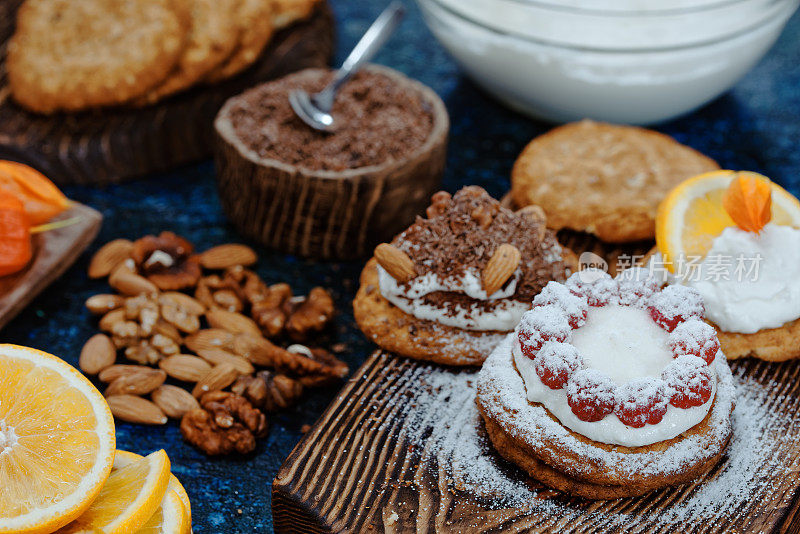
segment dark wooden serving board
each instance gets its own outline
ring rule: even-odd
[[[95,238],[101,226],[102,216],[99,212],[85,205],[74,203],[72,207],[58,216],[54,221],[80,217],[78,222],[65,227],[40,233],[33,237],[33,258],[27,267],[21,271],[7,276],[0,277],[0,330],[45,288],[68,269]]]
[[[361,366],[328,409],[287,458],[273,483],[273,515],[276,532],[603,532],[624,530],[634,532],[745,532],[800,533],[800,361],[775,364],[751,360],[731,363],[739,389],[738,407],[734,414],[734,440],[719,465],[700,479],[686,485],[660,490],[639,498],[592,502],[567,496],[535,484],[498,456],[486,441],[482,423],[476,418],[474,435],[483,443],[478,461],[456,464],[457,454],[426,457],[426,451],[436,447],[438,427],[453,416],[453,403],[469,404],[473,399],[446,397],[438,403],[430,403],[431,383],[440,383],[443,376],[470,380],[476,370],[439,367],[377,351]],[[509,505],[475,491],[478,486],[463,483],[470,470],[488,460],[511,482],[536,496],[524,504]],[[610,251],[584,235],[560,233],[560,239],[577,252],[591,250],[607,258],[612,265],[619,254],[642,254],[652,245],[645,243],[623,250]]]
[[[14,15],[22,0],[1,0],[0,5],[0,158],[17,160],[35,167],[57,183],[108,184],[163,170],[211,157],[213,142],[213,118],[226,99],[249,87],[303,68],[327,66],[332,58],[334,21],[329,6],[323,1],[311,18],[278,32],[255,65],[236,77],[212,86],[201,86],[142,109],[120,108],[74,114],[43,116],[30,113],[16,105],[10,98],[5,69],[6,45],[13,32]]]

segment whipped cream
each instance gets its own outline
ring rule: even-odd
[[[724,332],[753,333],[763,329],[777,328],[800,317],[800,230],[786,226],[767,224],[758,235],[735,227],[726,228],[714,241],[710,250],[702,262],[698,263],[695,271],[688,271],[682,279],[672,275],[668,277],[670,283],[682,283],[696,289],[703,297],[707,318],[715,323]],[[655,263],[661,258],[654,258]]]
[[[530,303],[509,299],[515,292],[521,273],[518,268],[502,289],[488,296],[482,286],[480,274],[469,270],[460,275],[443,279],[429,272],[401,285],[378,264],[379,289],[383,297],[406,313],[423,320],[435,321],[441,324],[467,330],[480,331],[489,331],[493,330],[510,331],[518,324],[523,314],[531,307]],[[469,306],[456,305],[446,308],[433,306],[423,300],[424,296],[437,291],[458,292],[478,301],[491,304],[488,308],[477,303]]]
[[[572,333],[571,343],[579,350],[587,368],[594,368],[608,375],[618,386],[635,378],[648,377],[660,377],[663,370],[673,360],[667,341],[667,334],[650,319],[646,311],[633,307],[608,306],[600,308],[591,308],[586,324]],[[612,412],[599,421],[589,422],[579,419],[568,404],[566,388],[555,390],[546,386],[537,375],[533,360],[522,354],[517,337],[513,337],[512,353],[517,369],[523,380],[529,401],[540,403],[567,428],[592,440],[609,444],[635,447],[647,445],[675,437],[701,422],[710,410],[716,391],[716,374],[712,365],[712,394],[707,402],[699,406],[683,409],[668,405],[662,420],[657,424],[634,428],[626,425]],[[719,352],[716,358],[725,358]]]

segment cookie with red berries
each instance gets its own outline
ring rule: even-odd
[[[490,440],[499,453],[537,480],[556,489],[590,499],[610,499],[640,495],[662,487],[683,483],[703,475],[719,461],[732,434],[731,415],[734,405],[733,379],[714,328],[703,321],[704,304],[696,290],[682,286],[667,286],[664,290],[647,269],[633,268],[613,278],[604,272],[590,269],[572,275],[565,283],[551,282],[544,287],[516,328],[485,362],[479,374],[476,401]]]

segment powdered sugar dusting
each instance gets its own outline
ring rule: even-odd
[[[607,512],[602,505],[594,511],[586,510],[585,501],[564,498],[534,484],[514,466],[501,459],[491,447],[475,404],[476,372],[456,371],[431,366],[422,369],[408,380],[415,385],[413,400],[404,410],[405,426],[410,442],[419,453],[422,464],[434,474],[442,467],[450,489],[463,491],[478,499],[491,509],[518,508],[525,514],[538,514],[559,519],[565,530],[570,530],[571,521],[581,519],[583,524],[601,523],[606,528],[638,524],[650,524],[666,530],[685,531],[694,526],[707,525],[716,518],[722,518],[775,501],[774,493],[787,487],[780,484],[791,469],[797,469],[786,456],[786,421],[767,402],[769,390],[760,384],[740,377],[733,378],[737,405],[732,417],[733,435],[720,465],[698,482],[668,490],[680,494],[656,514],[646,509],[639,513],[640,506],[624,506],[625,512]],[[518,398],[516,407],[522,409],[530,406],[524,398]],[[639,498],[643,506],[648,500],[648,496]],[[787,501],[793,495],[790,490],[784,497]]]

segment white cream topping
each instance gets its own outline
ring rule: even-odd
[[[673,355],[667,344],[668,334],[656,325],[645,310],[633,307],[615,305],[597,308],[591,308],[584,326],[573,331],[571,342],[579,351],[587,367],[596,369],[606,374],[619,385],[623,384],[635,378],[654,376],[660,376],[661,371],[673,360]]]
[[[735,227],[726,228],[713,242],[711,249],[702,261],[697,264],[697,271],[689,272],[681,279],[671,275],[667,277],[670,283],[682,283],[696,289],[703,297],[707,318],[712,321],[724,332],[753,333],[763,329],[777,328],[800,317],[800,230],[791,227],[767,224],[758,235]],[[652,260],[657,266],[661,256]]]
[[[664,369],[672,360],[672,355],[666,343],[667,335],[649,317],[646,311],[630,307],[611,306],[599,308],[591,308],[585,325],[573,332],[571,342],[580,351],[587,368],[594,368],[608,375],[619,385],[640,377],[659,377]],[[658,424],[635,428],[625,425],[613,412],[597,422],[583,421],[574,414],[567,400],[566,388],[554,390],[542,383],[535,370],[534,361],[522,354],[516,336],[512,348],[514,360],[525,385],[528,401],[541,403],[566,427],[592,440],[604,443],[634,447],[642,446],[673,438],[691,428],[703,420],[710,409],[716,392],[716,375],[712,365],[712,393],[706,404],[685,409],[668,406],[663,418]],[[725,357],[719,352],[716,358]]]
[[[441,279],[430,272],[415,278],[406,284],[400,284],[380,266],[378,266],[379,286],[382,296],[406,313],[423,320],[434,321],[447,326],[476,331],[511,331],[518,324],[524,312],[530,309],[532,304],[509,299],[515,293],[521,270],[515,271],[510,280],[504,287],[491,295],[487,295],[483,289],[479,273],[467,272],[461,276]],[[447,308],[435,307],[423,301],[422,297],[437,291],[460,292],[477,301],[490,302],[492,305],[490,310],[485,309],[477,303],[468,307],[458,305]]]

